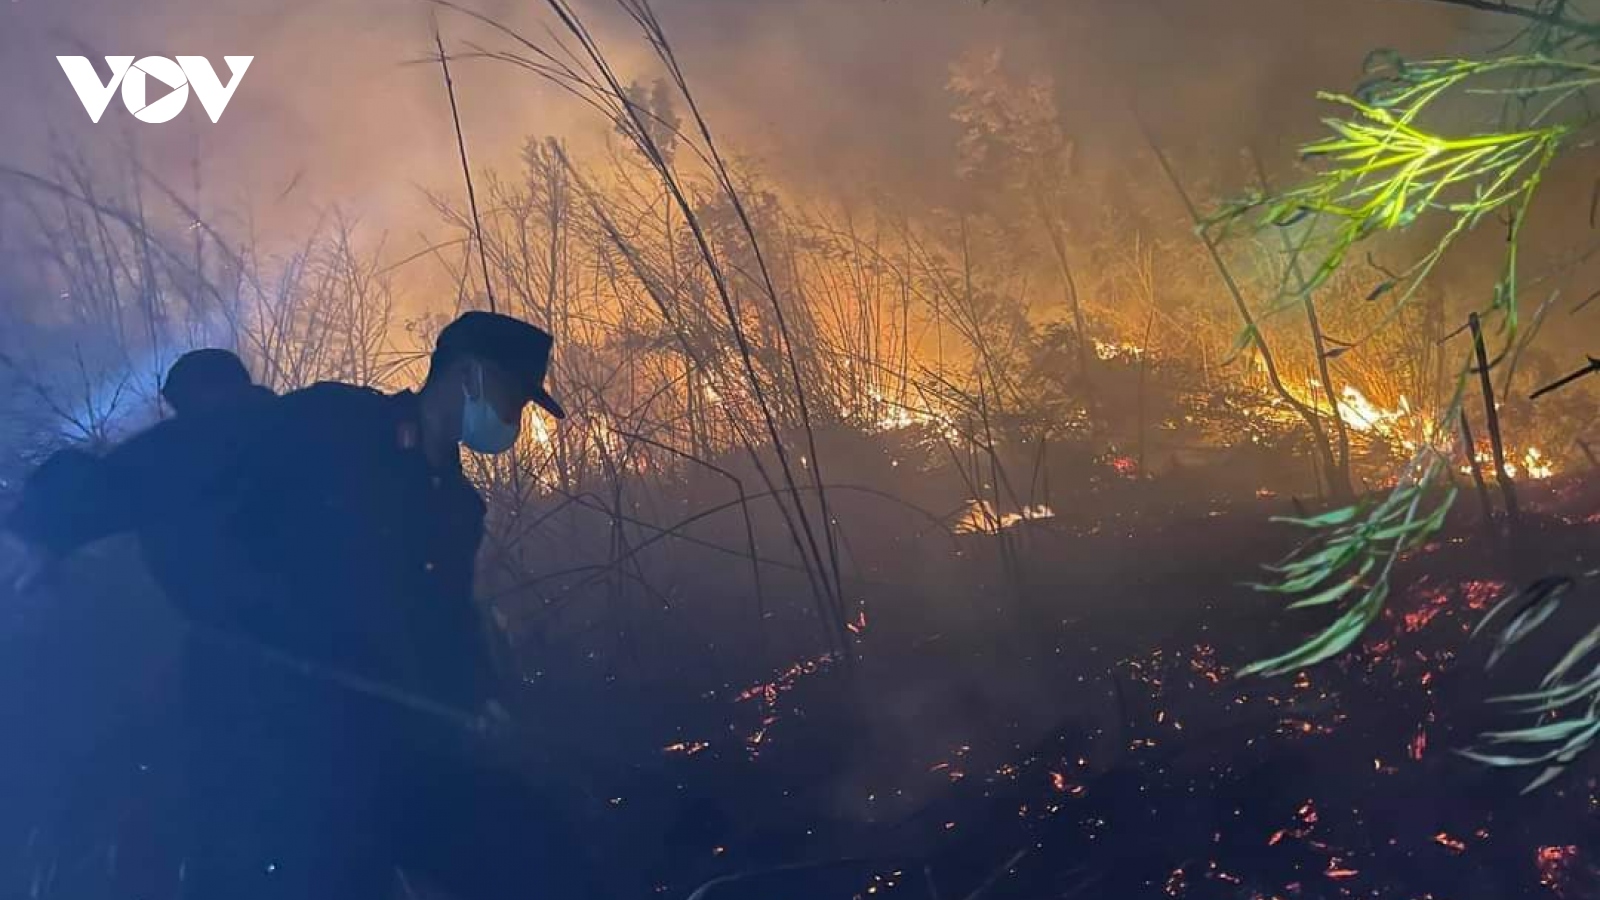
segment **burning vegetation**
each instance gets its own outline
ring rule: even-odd
[[[0,168],[0,215],[28,223],[0,269],[18,288],[0,343],[0,377],[16,387],[7,473],[66,441],[100,447],[150,419],[159,371],[189,344],[228,344],[280,391],[331,378],[395,390],[420,381],[418,352],[459,307],[491,307],[535,321],[558,337],[554,392],[567,399],[568,421],[530,420],[513,455],[467,461],[493,520],[480,576],[530,717],[559,720],[567,757],[531,777],[558,782],[623,896],[906,897],[1434,898],[1594,897],[1600,793],[1589,748],[1600,736],[1596,649],[1592,384],[1529,397],[1570,370],[1570,342],[1551,321],[1591,322],[1598,306],[1559,300],[1593,251],[1539,253],[1522,234],[1535,195],[1587,118],[1593,34],[1564,3],[1537,3],[1516,48],[1485,60],[1412,61],[1378,53],[1288,188],[1274,188],[1268,161],[1209,166],[1191,182],[1152,124],[1116,179],[1083,164],[1065,90],[998,51],[974,50],[948,66],[952,197],[914,205],[798,193],[721,141],[651,4],[616,0],[651,60],[650,74],[625,78],[575,7],[549,0],[549,33],[522,32],[450,3],[437,3],[450,32],[426,66],[490,62],[578,97],[607,128],[604,151],[579,155],[561,137],[529,135],[516,171],[469,171],[470,202],[441,187],[427,197],[451,237],[403,254],[337,215],[288,251],[250,246],[211,199],[143,173],[123,182],[66,153],[47,171]],[[57,871],[64,856],[103,859],[127,838],[117,827],[33,835],[7,869],[40,898],[78,896]],[[147,854],[177,863],[80,876],[163,896],[182,854],[162,845]],[[1440,284],[1451,259],[1500,252],[1487,290]],[[1519,113],[1460,135],[1446,127],[1487,98]],[[160,807],[130,787],[109,802],[132,822]],[[159,738],[133,755],[160,760]]]

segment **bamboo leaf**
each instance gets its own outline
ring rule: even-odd
[[[1380,582],[1371,588],[1361,600],[1318,636],[1300,647],[1280,656],[1247,665],[1238,672],[1241,677],[1257,674],[1273,676],[1313,666],[1347,649],[1360,635],[1380,611],[1388,590],[1387,582]]]
[[[1319,515],[1307,518],[1300,518],[1277,516],[1269,520],[1273,522],[1291,524],[1308,528],[1321,528],[1338,525],[1343,525],[1353,521],[1361,510],[1360,505],[1352,505],[1335,509]]]
[[[1594,723],[1582,718],[1528,728],[1509,731],[1487,732],[1479,736],[1481,740],[1491,743],[1504,743],[1519,742],[1530,743],[1564,741],[1588,728],[1592,728]]]
[[[1317,594],[1290,604],[1289,609],[1301,609],[1331,604],[1341,599],[1360,583],[1373,567],[1376,561],[1368,559],[1357,573],[1344,581]]]

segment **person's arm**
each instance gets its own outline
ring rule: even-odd
[[[4,519],[4,531],[52,557],[63,557],[96,540],[127,530],[132,527],[132,512],[123,493],[110,482],[108,468],[104,460],[79,449],[65,449],[54,454],[38,467],[25,483],[18,504]]]
[[[170,419],[143,431],[98,458],[80,450],[63,450],[46,461],[25,484],[20,502],[3,522],[3,529],[59,558],[97,540],[141,528],[141,523],[160,522],[183,513],[198,491],[209,489],[230,469],[245,438],[256,430],[260,418],[241,415],[190,420]]]
[[[483,536],[483,515],[481,506],[455,523],[449,538],[450,547],[441,554],[449,561],[441,575],[438,630],[429,642],[435,672],[450,683],[444,686],[451,694],[479,708],[492,701],[503,703],[501,674],[496,667],[489,630],[474,595],[475,561]]]
[[[25,592],[63,558],[96,541],[135,528],[143,481],[156,477],[151,468],[162,458],[164,448],[174,440],[171,430],[158,427],[135,437],[103,458],[73,447],[56,452],[27,478],[16,506],[0,522],[0,579],[15,592]]]

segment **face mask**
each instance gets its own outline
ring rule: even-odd
[[[487,454],[498,454],[510,449],[514,445],[519,432],[520,423],[507,423],[501,419],[488,399],[482,385],[483,372],[478,369],[479,397],[474,399],[463,383],[464,400],[463,404],[461,438],[463,443],[476,452]]]

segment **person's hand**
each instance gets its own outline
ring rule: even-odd
[[[52,556],[42,548],[6,531],[0,531],[0,589],[19,595],[25,593],[38,583],[51,565]]]

